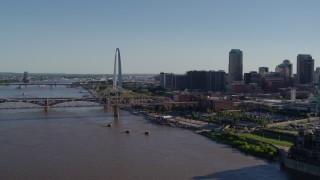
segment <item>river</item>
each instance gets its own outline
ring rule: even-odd
[[[0,179],[98,179],[220,179],[224,180],[233,179],[257,179],[261,180],[268,179],[289,179],[314,178],[287,170],[281,170],[277,162],[269,162],[242,153],[223,144],[219,144],[185,129],[174,128],[155,124],[139,116],[133,115],[126,111],[120,111],[120,118],[114,118],[112,112],[105,112],[103,107],[87,107],[83,108],[52,108],[47,112],[41,109],[0,110]],[[80,89],[61,87],[35,87],[27,86],[20,89],[10,86],[0,86],[0,97],[81,97]],[[123,133],[128,129],[133,131],[129,134]],[[144,135],[144,131],[151,131],[150,135]],[[107,127],[107,123],[112,123],[112,127]]]

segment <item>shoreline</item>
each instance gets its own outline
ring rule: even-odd
[[[210,133],[219,134],[227,134],[221,131],[223,129],[218,126],[211,123],[206,123],[202,121],[192,120],[179,117],[169,116],[150,113],[142,111],[135,111],[130,108],[123,108],[134,115],[141,116],[150,121],[160,125],[165,125],[176,128],[180,128],[190,130],[195,133],[218,143],[222,143],[227,145],[231,148],[235,148],[241,152],[251,155],[255,157],[272,161],[279,161],[280,157],[279,153],[281,149],[273,145],[266,143],[254,140],[247,138],[241,137],[243,141],[243,145],[245,145],[248,147],[253,147],[261,146],[265,147],[270,150],[264,153],[269,153],[269,156],[262,154],[258,154],[257,152],[243,149],[236,145],[231,143],[230,141],[226,141],[214,137],[209,135]]]

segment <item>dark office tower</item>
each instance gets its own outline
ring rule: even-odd
[[[225,71],[220,70],[218,71],[208,71],[207,74],[207,91],[225,91]]]
[[[269,71],[268,67],[259,67],[259,74],[268,73]]]
[[[171,89],[175,88],[174,87],[174,74],[172,73],[165,73],[161,72],[160,75],[160,86]]]
[[[229,66],[228,70],[229,78],[228,77],[229,83],[231,83],[234,81],[242,81],[243,79],[243,54],[241,50],[237,49],[232,49],[229,53]]]
[[[205,71],[188,71],[187,74],[188,87],[190,90],[201,91],[207,91],[207,72]]]
[[[187,81],[187,75],[183,74],[184,75],[174,75],[174,90],[180,90],[182,91],[188,88]]]
[[[284,60],[283,63],[282,63],[277,66],[276,65],[275,72],[280,74],[280,77],[281,75],[284,79],[284,83],[286,87],[290,86],[291,82],[292,72],[292,65],[289,60]]]
[[[298,84],[306,84],[311,83],[313,82],[314,64],[314,60],[311,55],[303,54],[299,54],[297,57],[297,72]]]
[[[251,82],[251,73],[244,73],[244,83],[246,84],[250,84]]]

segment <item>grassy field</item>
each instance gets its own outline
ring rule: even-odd
[[[271,160],[275,160],[279,155],[276,148],[266,143],[258,142],[253,142],[246,138],[238,134],[234,134],[229,132],[227,133],[221,133],[212,131],[210,132],[204,131],[206,132],[201,132],[200,134],[209,138],[215,141],[221,142],[229,145],[234,148],[236,148],[245,153],[247,153],[255,156],[260,157],[266,158]]]
[[[272,144],[276,145],[281,146],[289,147],[293,145],[293,143],[288,141],[281,141],[281,137],[280,136],[280,141],[275,139],[265,138],[261,136],[256,135],[248,133],[243,133],[245,134],[240,135],[246,138],[248,138],[256,140],[263,142]]]

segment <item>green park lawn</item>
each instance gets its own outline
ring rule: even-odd
[[[265,138],[261,136],[248,133],[243,133],[245,134],[240,135],[246,138],[257,140],[263,142],[272,144],[276,145],[281,146],[289,147],[293,145],[293,143],[288,141],[282,141],[280,136],[280,141],[275,139]]]

